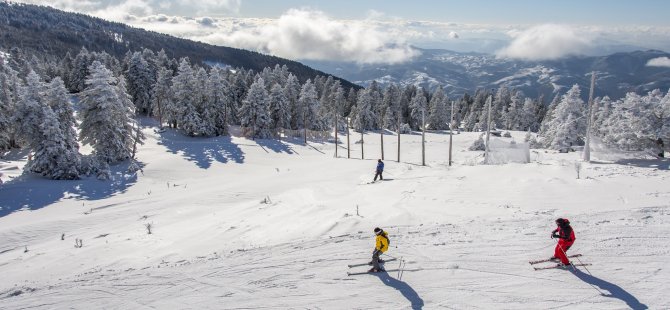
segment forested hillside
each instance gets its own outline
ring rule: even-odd
[[[91,51],[108,53],[118,58],[122,57],[129,51],[148,49],[156,51],[163,49],[170,58],[189,57],[194,63],[211,62],[258,71],[277,65],[284,65],[303,82],[318,75],[329,75],[297,62],[281,58],[240,49],[212,45],[174,37],[167,35],[135,28],[119,23],[106,21],[102,19],[76,13],[65,12],[48,7],[0,2],[0,50],[8,51],[12,48],[18,48],[29,54],[35,54],[45,57],[57,56],[64,57],[67,53],[76,54],[83,47]],[[345,80],[339,80],[344,87],[358,87]]]

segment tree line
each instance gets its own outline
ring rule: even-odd
[[[331,76],[318,76],[303,83],[284,66],[268,67],[259,72],[238,68],[194,64],[186,57],[178,60],[168,57],[164,51],[155,52],[149,49],[126,53],[122,60],[103,52],[90,52],[83,47],[74,57],[69,54],[56,61],[44,61],[15,49],[0,55],[0,151],[12,148],[29,148],[33,153],[25,169],[55,179],[74,179],[84,175],[97,174],[101,179],[109,175],[109,164],[132,158],[143,138],[135,116],[144,115],[156,118],[161,126],[169,126],[189,136],[212,136],[227,135],[229,126],[241,126],[248,138],[275,138],[281,130],[304,130],[325,131],[351,128],[360,132],[370,131],[406,133],[418,130],[446,130],[484,131],[490,126],[498,129],[537,132],[540,138],[532,141],[535,147],[558,148],[583,144],[588,118],[592,119],[595,134],[601,136],[606,143],[623,149],[638,150],[656,146],[659,138],[667,139],[670,129],[670,94],[656,90],[645,95],[630,93],[624,98],[614,101],[607,97],[595,98],[592,116],[582,97],[580,88],[576,85],[563,94],[557,94],[548,106],[542,97],[529,99],[519,90],[502,87],[494,90],[478,89],[472,96],[468,94],[452,99],[447,97],[442,86],[429,90],[411,85],[391,84],[382,88],[375,81],[366,89],[347,88]],[[94,153],[86,157],[79,153],[79,143],[91,145]],[[71,94],[77,94],[75,104],[71,104]],[[485,122],[491,110],[491,125]]]

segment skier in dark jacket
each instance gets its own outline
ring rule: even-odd
[[[375,248],[373,251],[372,261],[369,263],[374,266],[368,272],[377,272],[384,271],[380,265],[383,261],[380,259],[380,255],[387,251],[390,243],[387,233],[378,227],[373,230],[376,236],[375,243]]]
[[[560,259],[561,263],[566,266],[570,265],[570,261],[568,259],[566,254],[568,250],[573,244],[576,239],[574,231],[570,225],[569,219],[559,218],[556,221],[557,227],[552,233],[551,237],[559,239],[557,244],[555,248],[555,252],[552,259]]]
[[[376,173],[374,178],[373,181],[374,183],[377,179],[378,176],[381,180],[383,180],[383,176],[382,175],[384,168],[384,164],[381,159],[378,159],[378,163],[376,169]]]

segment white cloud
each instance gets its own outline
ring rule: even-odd
[[[234,13],[238,13],[241,5],[241,0],[199,0],[195,1],[189,0],[178,0],[179,3],[184,6],[195,8],[198,14],[207,14],[216,11],[223,10]]]
[[[319,11],[300,9],[291,9],[274,21],[254,27],[241,28],[229,33],[217,32],[201,38],[201,40],[213,43],[255,50],[292,59],[335,60],[352,61],[362,63],[396,63],[408,60],[419,53],[407,44],[400,36],[380,30],[363,21],[340,21],[332,19]]]
[[[216,21],[213,19],[209,17],[203,17],[195,20],[199,23],[204,26],[209,27],[215,27],[216,25]]]
[[[154,13],[152,7],[147,0],[126,0],[116,5],[111,5],[92,12],[91,14],[98,17],[109,20],[126,22],[135,20],[139,17],[146,16]]]
[[[590,50],[592,46],[592,39],[590,35],[585,32],[579,32],[574,28],[564,25],[546,24],[529,28],[521,31],[513,30],[507,33],[513,38],[508,46],[496,52],[497,57],[510,58],[516,58],[530,60],[539,60],[558,59],[566,56],[583,54]]]
[[[450,37],[448,38],[456,39],[460,38],[459,34],[453,31],[451,31],[452,32],[449,32],[448,36]]]
[[[670,67],[670,58],[668,57],[657,57],[659,58],[650,59],[647,63],[646,65],[648,66],[659,67]]]
[[[67,11],[78,12],[86,12],[99,6],[99,1],[83,0],[21,0],[16,2],[31,4],[49,6],[63,10]]]

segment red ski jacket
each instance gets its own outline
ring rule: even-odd
[[[568,246],[572,245],[576,239],[574,231],[571,226],[567,225],[563,227],[556,227],[558,228],[554,230],[554,233],[557,233],[559,238],[559,243]]]

